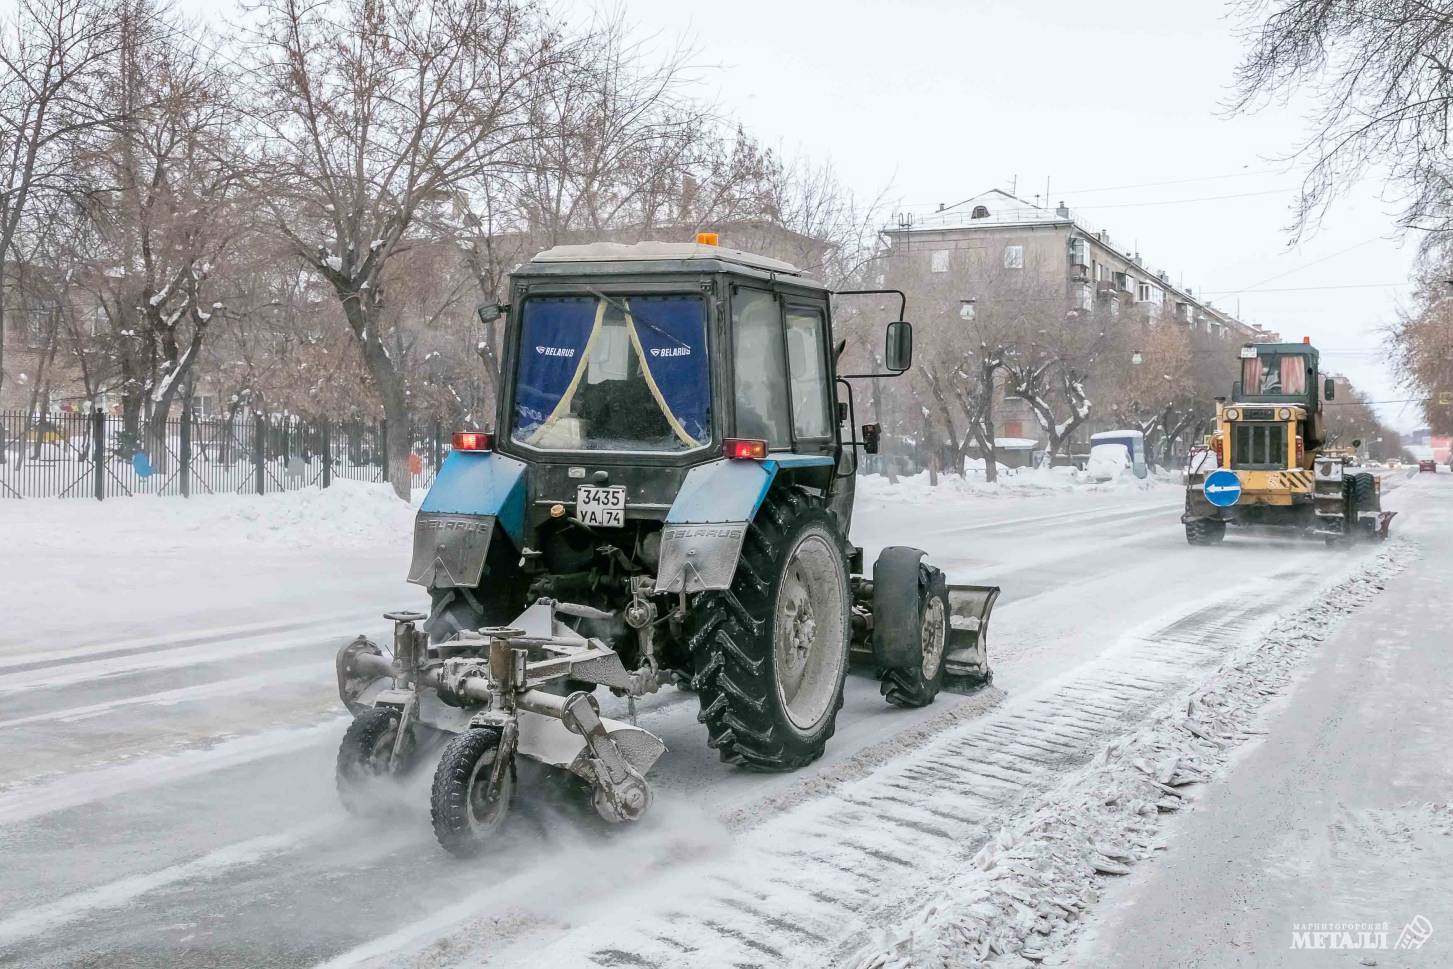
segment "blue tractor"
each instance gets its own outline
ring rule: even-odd
[[[884,374],[838,375],[832,313],[833,293],[785,262],[701,242],[560,246],[543,252],[512,276],[510,304],[480,309],[486,322],[506,316],[502,382],[494,432],[460,432],[417,515],[409,580],[429,590],[431,613],[390,613],[395,635],[389,650],[361,637],[339,651],[337,669],[341,697],[356,717],[339,747],[338,785],[345,804],[362,811],[375,801],[372,784],[417,762],[429,733],[452,734],[435,770],[431,808],[436,836],[455,855],[483,849],[508,814],[519,756],[571,773],[585,782],[597,812],[612,822],[640,818],[653,797],[646,776],[665,748],[661,740],[635,723],[636,701],[667,684],[696,693],[707,742],[729,763],[760,771],[789,771],[819,758],[833,732],[850,663],[875,671],[889,703],[926,706],[942,688],[965,692],[990,680],[985,634],[997,587],[951,586],[916,548],[888,547],[865,574],[862,551],[848,541],[859,451],[876,452],[879,427],[855,425],[851,378],[901,375],[911,364],[912,333],[898,292],[899,318],[887,325]],[[600,712],[605,690],[626,706],[616,719]]]

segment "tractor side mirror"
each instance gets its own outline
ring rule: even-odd
[[[504,314],[507,309],[507,304],[502,304],[494,303],[492,304],[482,304],[477,307],[477,314],[481,323],[487,325],[496,321]]]
[[[1329,377],[1324,380],[1324,399],[1330,401],[1335,399],[1335,383],[1334,379]]]
[[[1355,439],[1350,443],[1354,449],[1359,448],[1362,444],[1362,439]]]
[[[841,424],[847,420],[849,415],[847,402],[843,401],[836,401],[836,411],[837,423]]]
[[[889,370],[898,374],[911,368],[913,342],[912,325],[905,321],[899,320],[888,324],[886,336],[885,355],[885,366]]]
[[[1242,396],[1242,384],[1240,380],[1233,382],[1231,398],[1234,401],[1239,401]]]
[[[861,425],[862,441],[865,453],[872,455],[878,453],[881,434],[881,425],[873,423]]]

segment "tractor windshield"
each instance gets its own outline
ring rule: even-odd
[[[512,441],[545,450],[682,451],[704,445],[710,441],[710,379],[706,348],[706,306],[701,295],[591,295],[528,298],[523,306],[517,366]]]

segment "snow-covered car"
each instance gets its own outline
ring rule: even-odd
[[[1119,443],[1108,443],[1092,445],[1085,470],[1092,480],[1097,482],[1114,481],[1131,469],[1131,461],[1129,453],[1125,446]]]
[[[1437,472],[1437,467],[1436,462],[1432,459],[1423,459],[1419,461],[1419,472]]]

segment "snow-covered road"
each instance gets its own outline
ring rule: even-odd
[[[0,635],[0,964],[146,966],[476,965],[597,965],[836,964],[913,908],[1003,824],[1170,696],[1370,555],[1281,538],[1231,540],[1215,550],[1187,548],[1177,521],[1182,493],[1173,487],[998,493],[907,484],[866,488],[854,534],[871,556],[881,544],[918,543],[958,581],[994,581],[1005,588],[990,634],[995,688],[912,712],[886,706],[870,677],[850,676],[845,707],[826,757],[798,774],[768,777],[725,768],[705,745],[694,697],[667,689],[643,706],[643,721],[667,741],[652,816],[632,830],[603,831],[572,804],[545,799],[523,809],[510,841],[485,863],[459,864],[436,850],[427,820],[427,773],[400,787],[396,813],[374,822],[348,817],[335,802],[332,759],[345,722],[334,691],[331,655],[353,633],[387,636],[380,612],[417,602],[418,591],[401,583],[411,510],[362,490],[253,500],[9,503],[0,513],[8,548],[0,573],[10,625]],[[1389,508],[1443,499],[1439,481],[1413,481],[1388,496]]]

